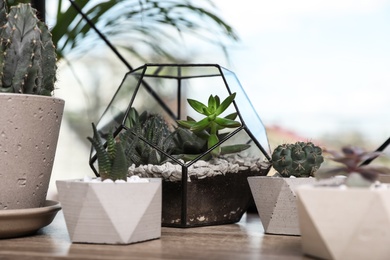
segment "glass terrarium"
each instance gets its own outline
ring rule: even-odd
[[[162,226],[189,227],[234,223],[239,221],[251,203],[252,197],[247,180],[249,176],[266,176],[270,168],[270,149],[265,128],[234,73],[216,64],[146,64],[127,73],[113,98],[97,124],[98,131],[103,139],[112,133],[117,139],[121,136],[129,164],[129,175],[138,175],[142,177],[157,177],[163,179]],[[91,150],[90,165],[97,175],[95,151]]]

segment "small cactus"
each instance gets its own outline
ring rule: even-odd
[[[0,88],[0,92],[26,94],[33,94],[51,96],[54,89],[54,84],[56,80],[56,55],[50,32],[45,24],[38,19],[36,15],[36,10],[32,8],[30,4],[21,4],[11,7],[8,14],[6,4],[4,0],[0,0]]]
[[[109,179],[114,181],[119,180],[127,180],[128,169],[125,154],[120,140],[113,137],[111,132],[107,137],[107,148],[105,148],[100,137],[98,132],[94,124],[92,124],[94,134],[93,138],[88,137],[88,139],[92,144],[95,149],[98,162],[98,168],[99,174],[102,180]]]
[[[314,176],[314,172],[318,170],[324,159],[322,155],[322,149],[310,142],[297,142],[294,144],[283,144],[278,146],[274,151],[272,155],[272,164],[274,169],[283,177],[288,177],[292,176],[299,177],[307,177]]]

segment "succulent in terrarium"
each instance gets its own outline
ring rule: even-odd
[[[6,1],[0,0],[0,88],[0,92],[26,94],[33,94],[51,96],[54,89],[54,84],[56,80],[56,57],[55,48],[52,41],[51,35],[46,25],[37,18],[35,9],[29,4],[23,4],[21,3],[16,6],[12,6],[7,13]]]
[[[162,116],[158,114],[152,114],[145,111],[140,115],[135,108],[131,107],[125,122],[126,128],[121,131],[116,137],[121,142],[128,167],[133,166],[137,167],[141,165],[160,165],[173,159],[181,159],[185,161],[193,160],[200,155],[204,154],[229,133],[218,133],[223,129],[241,126],[240,122],[234,120],[237,116],[237,112],[224,117],[218,116],[225,111],[235,98],[235,94],[232,94],[220,104],[219,96],[210,96],[208,107],[195,100],[189,99],[190,105],[197,111],[207,115],[204,119],[198,122],[189,117],[185,120],[177,120],[178,126],[174,128],[169,126]],[[204,161],[220,155],[240,152],[250,147],[248,144],[219,146],[213,149],[211,155],[207,154],[202,157]],[[110,132],[103,137],[112,139],[112,132]],[[100,160],[98,154],[96,159]]]
[[[129,166],[133,164],[137,166],[150,164],[159,165],[166,161],[169,158],[163,153],[154,147],[157,147],[167,154],[171,154],[173,142],[167,137],[172,134],[168,125],[161,115],[144,112],[138,116],[138,112],[132,107],[130,115],[127,119],[129,129],[120,134],[120,137],[122,141],[127,161]]]
[[[225,133],[221,134],[220,131],[229,128],[236,128],[241,126],[241,123],[235,120],[237,116],[237,112],[232,113],[223,117],[221,115],[232,103],[235,99],[236,93],[233,93],[221,102],[218,95],[210,95],[207,105],[193,99],[189,99],[187,100],[190,106],[197,112],[205,116],[204,118],[198,121],[188,116],[186,120],[177,120],[179,127],[176,131],[178,140],[187,140],[186,147],[182,147],[185,154],[182,155],[187,159],[192,159],[207,151],[208,149],[212,149],[210,153],[213,158],[223,154],[236,153],[240,152],[249,148],[251,146],[247,144],[240,144],[223,146],[219,145],[213,149],[212,148],[227,134]],[[188,139],[190,138],[185,137],[191,135],[190,132],[196,135],[196,138]],[[196,145],[191,145],[190,141],[194,142]],[[193,151],[188,151],[193,147]],[[181,126],[184,129],[180,129]]]
[[[122,140],[119,138],[114,138],[112,132],[107,135],[106,148],[94,124],[92,124],[94,134],[93,138],[87,137],[96,151],[96,153],[98,164],[98,171],[100,176],[102,180],[109,179],[114,181],[119,180],[127,180],[128,167],[123,146],[122,145]]]
[[[341,152],[339,151],[324,149],[324,153],[330,154],[332,156],[328,159],[343,165],[336,167],[332,167],[328,169],[323,169],[317,172],[316,177],[320,179],[328,178],[333,177],[337,175],[342,175],[347,176],[345,184],[350,187],[368,187],[372,185],[378,178],[379,174],[390,174],[390,169],[386,167],[382,166],[374,165],[366,165],[362,163],[366,161],[371,160],[383,154],[380,152],[369,152],[360,147],[354,146],[346,146],[341,148]]]
[[[288,177],[292,176],[299,177],[309,177],[314,176],[314,174],[320,167],[324,160],[322,153],[322,149],[311,142],[297,142],[293,144],[284,144],[277,146],[272,155],[272,166],[278,173],[282,177]]]

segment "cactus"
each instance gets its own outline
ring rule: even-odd
[[[272,164],[274,169],[283,177],[288,177],[292,176],[299,177],[307,177],[314,176],[314,172],[318,170],[324,159],[322,155],[322,149],[310,142],[297,142],[294,144],[284,144],[277,146],[272,155]]]
[[[33,94],[51,96],[54,89],[54,84],[56,80],[56,55],[50,32],[45,24],[38,19],[36,15],[36,10],[32,8],[30,4],[20,4],[16,6],[12,6],[7,15],[7,7],[4,0],[0,0],[0,37],[0,92],[27,94]]]
[[[128,169],[126,160],[125,153],[120,140],[113,137],[112,132],[107,136],[107,148],[105,148],[100,137],[98,132],[94,124],[92,124],[94,134],[93,138],[89,137],[87,138],[92,144],[95,149],[98,162],[98,169],[100,176],[102,180],[109,179],[114,181],[119,180],[127,180],[127,173]]]
[[[198,122],[191,117],[187,117],[187,120],[177,120],[179,127],[187,128],[196,135],[206,141],[207,145],[203,151],[204,152],[211,148],[219,142],[221,138],[219,131],[228,128],[236,128],[241,126],[241,123],[234,120],[237,116],[236,112],[223,117],[219,117],[232,103],[235,98],[236,92],[228,96],[221,104],[220,99],[217,95],[214,96],[210,95],[207,106],[200,102],[192,99],[188,99],[189,105],[197,112],[206,116]],[[237,145],[233,145],[221,147],[220,145],[215,148],[211,151],[211,156],[216,157],[223,154],[240,152],[250,147],[250,145],[244,144],[239,144]],[[199,156],[197,155],[193,155],[189,158]]]

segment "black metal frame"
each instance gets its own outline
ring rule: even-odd
[[[149,93],[153,93],[152,97],[156,100],[159,105],[164,104],[162,107],[165,111],[172,119],[176,120],[181,118],[181,106],[180,102],[182,97],[182,88],[181,81],[184,79],[189,79],[197,77],[222,77],[224,84],[229,94],[232,94],[227,81],[220,65],[216,64],[146,64],[127,73],[122,82],[121,87],[129,74],[141,71],[138,82],[134,90],[133,96],[128,98],[131,100],[128,103],[126,111],[122,116],[121,123],[114,132],[114,136],[118,135],[121,131],[129,129],[125,125],[125,121],[130,111],[138,91],[141,87],[141,85],[147,89]],[[186,163],[180,161],[146,140],[142,136],[138,136],[141,140],[160,152],[182,167],[182,177],[181,181],[182,187],[181,194],[182,192],[181,219],[182,223],[180,224],[184,227],[186,226],[187,212],[187,190],[188,168],[204,156],[242,130],[243,130],[247,133],[251,140],[259,149],[266,159],[271,160],[270,156],[267,151],[254,136],[248,127],[241,113],[235,100],[234,99],[233,103],[241,122],[241,126],[231,132],[213,146],[193,160]],[[150,87],[144,78],[145,73],[150,66],[163,67],[177,67],[179,72],[178,72],[176,77],[160,75],[155,74],[157,78],[172,78],[177,80],[177,100],[178,104],[176,114],[171,110],[169,108],[158,95],[154,95],[155,93]],[[190,77],[181,76],[180,70],[184,67],[215,67],[219,72],[219,74],[211,75],[201,75]],[[99,175],[94,165],[97,159],[92,147],[89,165],[98,177]],[[119,87],[114,96],[101,117],[100,121],[109,110],[121,88]],[[241,94],[248,100],[250,106],[254,109],[243,89]],[[222,68],[230,73],[234,74],[234,73],[224,68]],[[260,123],[261,121],[257,114],[256,114]],[[99,122],[97,126],[99,131]]]
[[[199,160],[205,155],[243,129],[264,155],[267,160],[271,160],[270,156],[265,149],[254,136],[245,123],[239,111],[236,101],[233,102],[235,108],[242,123],[241,127],[237,128],[204,153],[188,163],[184,164],[173,157],[167,154],[158,147],[155,146],[140,136],[141,140],[161,152],[177,163],[182,166],[182,186],[181,225],[183,227],[187,227],[186,223],[187,215],[187,190],[188,168],[193,164]],[[87,17],[73,0],[69,0],[71,4],[83,18],[96,32],[99,36],[126,66],[130,72],[136,71],[141,68],[133,69],[132,67],[108,40],[96,27],[92,21]],[[177,117],[145,81],[141,80],[138,84],[137,88],[140,88],[141,82],[148,92],[167,113],[169,115],[174,119],[180,117],[181,112],[180,109],[181,91],[180,76],[177,77],[178,85],[177,97],[179,102],[178,106]],[[228,84],[220,66],[216,64],[155,64],[153,65],[170,66],[176,66],[180,67],[189,66],[213,66],[217,67],[227,89],[230,95],[232,94],[228,86]],[[98,177],[99,174],[94,166],[96,159],[96,155],[93,154],[93,150],[91,147],[90,166]],[[125,128],[123,121],[121,126],[116,129],[114,136],[116,136],[119,132]],[[124,118],[126,118],[130,110],[133,100],[132,100],[129,105]],[[145,73],[146,67],[153,64],[147,64],[143,66],[143,75]],[[248,101],[249,100],[244,91],[242,91]],[[224,70],[229,71],[225,67]],[[254,109],[253,108],[252,104],[249,105]],[[266,170],[268,171],[270,167]],[[111,105],[111,101],[109,106]]]

